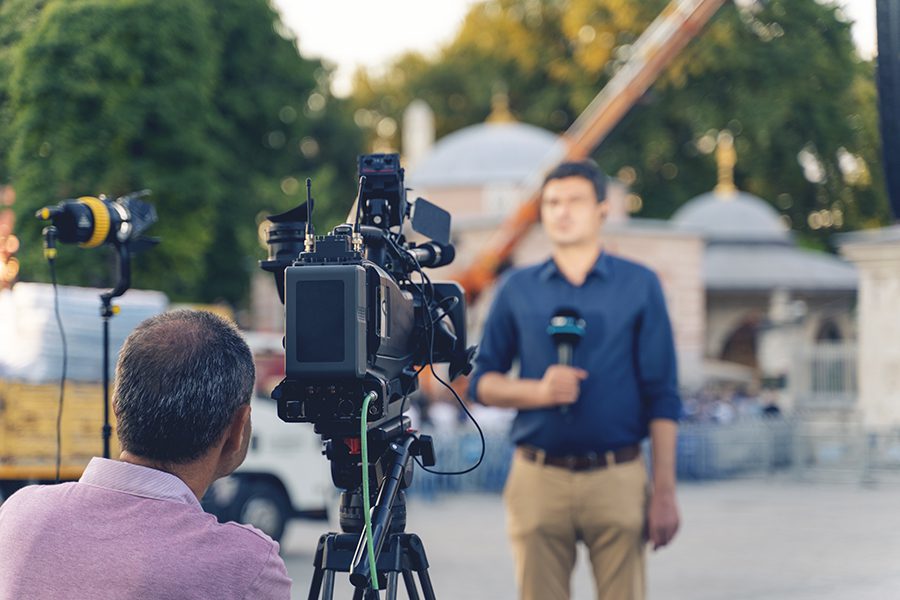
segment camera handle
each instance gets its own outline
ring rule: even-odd
[[[110,458],[110,442],[112,429],[110,423],[110,413],[109,390],[110,379],[109,368],[109,322],[112,317],[119,313],[119,307],[112,304],[112,299],[123,295],[130,288],[131,264],[131,254],[129,244],[116,244],[119,277],[114,288],[100,295],[101,303],[100,315],[102,319],[103,337],[103,416],[104,420],[102,430],[103,458]]]

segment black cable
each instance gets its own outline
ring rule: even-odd
[[[451,385],[440,377],[434,369],[433,360],[433,337],[432,342],[430,361],[429,364],[432,374],[444,387],[450,391],[464,412],[474,425],[479,434],[481,445],[481,449],[479,457],[474,465],[466,469],[459,471],[437,471],[424,466],[416,457],[417,463],[427,472],[437,475],[462,475],[475,470],[482,463],[486,453],[486,442],[483,431],[477,421],[463,401]]]
[[[62,370],[60,382],[60,387],[56,428],[56,483],[60,483],[61,479],[61,436],[62,416],[64,400],[64,387],[67,374],[67,342],[63,325],[59,310],[59,297],[55,267],[55,260],[48,257],[48,261],[54,295],[54,310],[56,319],[60,333],[62,344]]]
[[[455,308],[459,303],[459,299],[454,296],[448,296],[440,301],[438,304],[438,308],[442,308],[444,312],[439,314],[432,319],[432,326],[433,326],[440,321],[449,315],[449,312]],[[450,306],[445,308],[444,309],[443,305],[446,300],[451,300]]]
[[[428,365],[423,363],[415,372],[410,381],[409,388],[405,390],[401,402],[401,414],[406,412],[407,408],[407,404],[409,400],[409,396],[412,391],[412,387],[420,374]],[[423,289],[415,284],[412,279],[408,277],[409,284],[415,286],[422,296],[424,302],[425,294]],[[404,252],[410,256],[413,256],[400,246],[395,244],[395,249],[400,252]],[[432,321],[431,325],[433,326],[434,322]]]
[[[471,472],[481,465],[486,453],[486,442],[483,431],[477,421],[463,401],[450,384],[441,378],[436,372],[433,365],[434,337],[434,324],[447,316],[454,305],[452,305],[436,320],[427,319],[429,339],[429,356],[428,364],[435,379],[450,391],[464,412],[474,425],[480,436],[481,446],[480,456],[474,465],[461,471],[440,471],[427,468],[417,457],[413,458],[419,466],[426,472],[437,475],[461,475]],[[434,288],[430,279],[424,272],[419,262],[412,253],[408,254],[416,266],[417,271],[422,279],[423,285],[417,286],[410,277],[410,283],[417,287],[428,302],[425,292],[426,288],[430,293],[430,301],[434,302]],[[439,307],[443,301],[438,303]]]
[[[412,391],[411,387],[421,373],[427,366],[423,364],[416,370],[413,376],[410,381],[409,387],[403,391],[403,395],[401,399],[401,414],[404,414],[408,408],[408,403],[410,399],[410,395]]]

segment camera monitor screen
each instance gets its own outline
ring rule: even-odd
[[[296,296],[298,303],[296,319],[297,361],[305,363],[334,362],[342,362],[345,358],[344,282],[340,280],[301,280],[296,283]]]

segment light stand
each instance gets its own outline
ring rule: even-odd
[[[110,423],[109,385],[110,381],[109,366],[109,322],[112,317],[119,312],[118,307],[112,304],[112,299],[123,295],[130,288],[131,254],[128,243],[116,244],[119,278],[114,288],[100,295],[101,303],[100,314],[103,322],[102,326],[103,330],[103,412],[104,418],[102,430],[103,450],[103,458],[110,458],[110,441],[112,429]]]
[[[104,458],[109,458],[111,431],[109,409],[109,321],[119,310],[111,301],[124,294],[130,286],[131,266],[131,256],[158,243],[159,239],[142,237],[143,231],[157,220],[156,212],[152,205],[143,202],[139,199],[149,194],[150,190],[142,190],[120,197],[110,203],[103,194],[98,197],[86,196],[61,202],[55,206],[47,206],[37,211],[35,217],[45,221],[52,221],[52,225],[43,230],[45,241],[45,254],[52,271],[56,255],[55,242],[77,243],[84,248],[93,248],[109,243],[116,248],[119,277],[114,288],[100,295],[101,303],[100,315],[103,321],[103,409],[104,421],[102,432]]]

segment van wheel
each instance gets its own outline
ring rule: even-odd
[[[234,513],[238,522],[251,525],[265,533],[275,541],[279,541],[283,535],[287,522],[290,517],[290,503],[283,490],[273,483],[265,481],[244,481],[241,486],[234,500]]]

